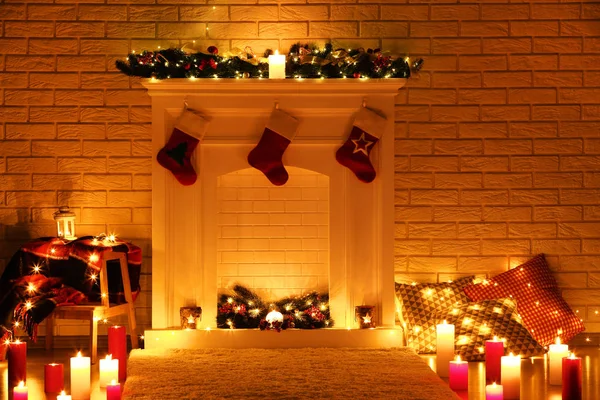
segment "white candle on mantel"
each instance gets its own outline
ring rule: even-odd
[[[521,360],[520,356],[514,356],[512,352],[510,355],[501,357],[501,381],[503,388],[504,399],[520,399],[520,387],[521,365]]]
[[[70,364],[71,370],[70,374],[71,382],[71,395],[73,400],[90,400],[90,394],[91,379],[90,370],[90,357],[82,357],[81,352],[78,352],[77,356],[70,359]]]
[[[271,54],[268,58],[269,70],[269,79],[285,79],[286,76],[285,73],[286,55],[280,55],[278,50],[275,50],[275,54]]]
[[[560,337],[557,336],[556,343],[549,346],[549,350],[548,354],[549,360],[549,383],[552,385],[562,385],[562,359],[569,356],[568,345],[561,344]]]
[[[437,324],[436,335],[437,352],[436,361],[436,372],[441,377],[449,377],[449,362],[454,359],[455,341],[455,326],[452,324],[447,324],[445,319],[442,324]]]
[[[72,400],[72,396],[70,395],[66,395],[66,392],[64,390],[57,396],[57,400]]]
[[[119,377],[118,375],[119,359],[112,359],[112,355],[108,354],[105,359],[101,359],[99,363],[99,387],[106,387],[110,382],[114,380],[118,381]]]

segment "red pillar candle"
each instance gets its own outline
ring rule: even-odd
[[[27,343],[16,340],[8,345],[7,359],[8,363],[8,379],[9,387],[16,385],[21,381],[26,382],[26,363]]]
[[[487,340],[485,343],[485,352],[486,374],[486,382],[501,382],[501,357],[504,356],[504,342],[494,337],[494,340]]]
[[[49,364],[46,364],[44,368],[44,379],[45,385],[44,385],[46,393],[57,393],[61,392],[64,388],[64,365],[61,363],[53,363]]]
[[[564,357],[562,360],[562,400],[582,400],[582,363],[580,357],[575,357],[572,352],[569,357]]]
[[[460,360],[462,359],[458,355],[454,361],[450,361],[449,366],[449,384],[450,388],[454,391],[464,391],[468,390],[468,362]]]
[[[121,400],[121,397],[120,384],[114,380],[113,379],[111,383],[107,385],[107,391],[106,389],[107,396],[107,400]]]
[[[108,353],[112,354],[112,358],[120,360],[118,369],[119,373],[119,380],[122,381],[126,380],[127,374],[127,347],[126,330],[124,326],[113,326],[108,329]]]

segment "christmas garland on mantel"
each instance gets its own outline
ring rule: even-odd
[[[267,49],[262,56],[256,56],[248,46],[244,50],[234,49],[219,56],[217,47],[211,45],[205,53],[186,45],[179,49],[173,48],[129,54],[126,61],[118,60],[115,66],[126,75],[157,79],[180,78],[268,78],[269,74],[268,56],[274,53]],[[411,64],[409,58],[395,58],[385,54],[379,49],[334,49],[332,43],[327,43],[324,48],[308,45],[295,44],[291,46],[286,61],[286,77],[299,79],[310,78],[316,79],[347,78],[408,78],[411,74],[411,69],[419,71],[424,61],[420,58]]]

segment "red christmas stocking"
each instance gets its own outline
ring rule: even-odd
[[[381,132],[385,129],[386,119],[362,106],[353,123],[353,127],[347,140],[336,152],[336,159],[339,163],[348,168],[355,174],[357,178],[363,182],[368,183],[372,182],[376,176],[376,172],[369,158],[370,152],[379,140]]]
[[[208,124],[206,120],[192,110],[185,109],[177,121],[168,142],[159,152],[157,156],[157,160],[160,165],[172,172],[175,177],[183,186],[193,185],[198,177],[192,165],[192,155],[195,149],[204,135]]]
[[[296,133],[298,122],[295,118],[284,112],[277,109],[272,112],[259,142],[253,150],[248,154],[248,161],[251,166],[263,172],[268,179],[276,186],[280,186],[286,183],[289,177],[282,161],[282,156]]]

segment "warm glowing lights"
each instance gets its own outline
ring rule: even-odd
[[[25,304],[26,309],[29,310],[32,308],[32,303],[29,301],[28,300]]]
[[[40,272],[41,269],[39,265],[34,265],[33,268],[34,273],[36,273],[36,274]]]
[[[94,253],[89,256],[89,261],[93,263],[96,263],[99,259],[99,258],[98,254]]]
[[[27,289],[30,294],[35,292],[37,288],[36,287],[33,283],[29,283]]]
[[[107,296],[107,294],[106,293],[102,293],[101,296],[102,298],[106,298]]]
[[[56,250],[55,248],[50,248],[50,252],[51,254],[55,254]]]
[[[413,281],[411,284],[412,286],[416,286],[417,284],[418,283]]]
[[[232,304],[234,301],[235,300],[231,297],[230,296],[227,300],[227,303]]]
[[[96,274],[92,273],[90,275],[90,280],[95,281],[96,281],[97,277]]]
[[[19,327],[20,326],[20,322],[19,321],[15,321],[14,324],[15,327]],[[15,341],[18,342],[18,341],[19,340]]]

